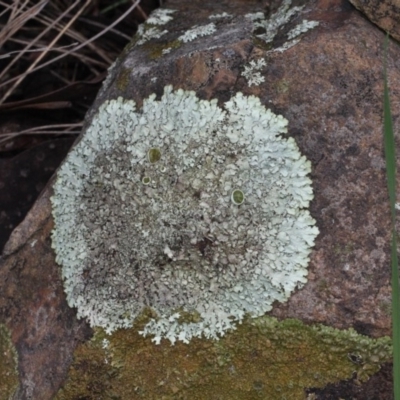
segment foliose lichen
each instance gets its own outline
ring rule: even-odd
[[[312,166],[300,152],[294,140],[282,136],[287,130],[287,120],[265,108],[258,98],[237,93],[221,109],[216,100],[200,101],[192,91],[174,90],[168,85],[159,101],[154,94],[143,101],[143,109],[137,110],[134,102],[120,98],[104,102],[82,139],[69,154],[57,175],[52,201],[55,226],[51,236],[57,262],[62,266],[62,275],[69,305],[78,309],[78,317],[86,317],[91,325],[105,328],[107,332],[131,326],[143,309],[151,308],[154,315],[141,331],[143,335],[154,335],[153,341],[159,344],[162,338],[187,342],[194,337],[218,338],[248,315],[257,317],[270,310],[274,301],[286,301],[295,288],[301,287],[306,281],[309,256],[318,230],[307,208],[313,196],[309,174]]]
[[[224,12],[223,13],[217,14],[213,14],[208,17],[209,19],[213,20],[217,20],[227,18],[231,18],[233,17],[232,14],[231,14]]]
[[[289,31],[287,35],[288,39],[291,40],[295,38],[301,34],[306,32],[311,29],[319,25],[319,21],[310,21],[305,19],[299,24]]]
[[[154,10],[146,21],[147,24],[158,25],[163,25],[167,23],[173,19],[174,18],[170,15],[177,11],[176,10],[164,8],[159,8],[155,10]]]
[[[150,40],[159,38],[164,35],[169,31],[165,30],[161,30],[157,27],[148,26],[144,24],[140,24],[138,28],[137,35],[138,35],[138,39],[136,43],[138,45],[142,45],[148,41]]]
[[[101,95],[105,93],[108,89],[112,82],[115,76],[114,76],[117,63],[115,60],[108,68],[106,78],[103,80],[102,85],[99,91],[99,95]]]
[[[206,36],[216,32],[216,27],[214,23],[210,23],[206,25],[196,26],[186,31],[185,33],[178,37],[178,40],[180,40],[185,43],[189,42],[197,38],[198,37]]]
[[[246,78],[247,81],[249,86],[253,86],[252,85],[256,86],[261,85],[259,84],[265,81],[265,77],[261,75],[260,71],[264,66],[265,68],[266,64],[265,60],[261,58],[256,61],[255,60],[251,60],[249,64],[245,66],[244,65],[244,70],[241,75]]]
[[[261,33],[254,34],[257,38],[262,40],[266,43],[271,43],[279,32],[280,30],[284,28],[286,24],[304,8],[304,6],[296,6],[292,7],[292,0],[284,0],[278,10],[266,19],[264,13],[261,12],[245,14],[247,18],[253,21],[254,31],[261,31]],[[296,37],[305,32],[319,25],[319,21],[313,21],[303,20],[287,33],[288,41],[284,43],[281,47],[275,49],[272,51],[284,51],[298,43],[300,41]]]
[[[164,25],[174,18],[171,15],[177,10],[169,9],[157,9],[151,13],[151,14],[144,24],[139,25],[137,33],[137,38],[134,44],[142,45],[153,39],[157,39],[165,35],[169,31],[160,29],[159,26]],[[175,42],[186,43],[191,41],[199,37],[210,35],[216,31],[216,27],[214,23],[208,23],[210,24],[199,26],[195,26],[185,32],[176,39]],[[165,55],[172,50],[175,46],[168,46],[162,51]]]
[[[135,42],[136,45],[142,45],[147,42],[153,39],[157,39],[165,35],[169,31],[165,30],[162,30],[158,27],[166,24],[173,19],[172,14],[177,10],[162,8],[154,10],[144,24],[140,24],[138,28],[137,35]]]

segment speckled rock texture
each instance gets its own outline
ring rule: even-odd
[[[265,25],[254,30],[254,25],[263,21],[263,16],[244,17],[248,14],[264,13],[267,17],[279,11],[282,2],[234,1],[194,1],[170,0],[167,8],[177,10],[165,24],[148,27],[126,49],[114,65],[86,120],[86,128],[104,101],[121,97],[134,100],[140,109],[144,100],[154,93],[160,98],[166,85],[172,85],[174,89],[193,90],[200,99],[217,99],[220,107],[238,92],[259,97],[262,104],[288,120],[288,136],[294,138],[301,152],[312,164],[311,176],[314,195],[310,211],[320,230],[308,269],[308,281],[284,303],[274,305],[271,314],[281,319],[292,317],[311,324],[317,322],[340,329],[352,327],[358,332],[373,337],[391,335],[390,298],[390,259],[389,240],[390,224],[382,141],[382,69],[384,33],[373,25],[345,0],[294,1],[294,7],[306,6],[280,25]],[[17,350],[20,385],[15,399],[52,399],[66,377],[76,346],[90,335],[90,329],[85,321],[76,319],[76,310],[69,308],[64,294],[60,268],[55,262],[50,236],[53,225],[50,200],[52,192],[50,183],[25,219],[14,231],[4,250],[0,263],[0,323],[5,323]],[[399,67],[400,51],[393,42],[389,48],[388,67],[395,130],[399,128],[400,78]],[[192,28],[211,24],[190,41],[176,39]],[[320,22],[310,30],[303,32],[304,20]],[[367,386],[358,399],[369,399]],[[209,20],[210,15],[220,15],[225,12],[231,15]],[[275,31],[273,38],[268,42],[263,35]],[[293,31],[301,33],[287,45]],[[381,399],[390,399],[390,386],[389,390]]]
[[[400,2],[397,0],[372,0],[367,1],[363,0],[350,0],[350,2],[366,16],[369,20],[388,33],[399,42],[400,40]]]

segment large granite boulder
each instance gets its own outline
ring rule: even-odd
[[[313,189],[314,197],[310,204],[310,192],[294,206],[285,203],[285,215],[304,215],[298,210],[309,207],[303,237],[297,228],[295,239],[306,245],[300,262],[310,259],[308,264],[278,262],[288,255],[284,245],[270,272],[274,278],[260,285],[276,294],[264,294],[273,307],[268,316],[259,318],[262,301],[247,296],[251,291],[248,271],[236,273],[247,279],[246,296],[239,297],[243,287],[232,287],[227,315],[216,322],[221,340],[208,339],[213,313],[199,335],[177,328],[168,336],[175,323],[199,327],[206,314],[205,308],[182,307],[179,290],[177,304],[185,311],[179,315],[167,314],[166,329],[161,326],[165,304],[176,304],[166,293],[129,324],[133,310],[122,305],[137,295],[138,285],[125,299],[123,290],[117,293],[123,301],[107,303],[107,313],[98,313],[104,294],[86,300],[83,285],[103,276],[106,287],[118,271],[95,272],[85,267],[77,278],[81,284],[71,287],[62,283],[71,280],[71,266],[88,262],[87,252],[73,250],[86,237],[101,234],[93,224],[90,234],[54,243],[52,206],[53,184],[57,182],[56,194],[63,193],[60,177],[52,179],[23,222],[15,229],[4,250],[0,266],[0,320],[18,355],[18,387],[9,386],[0,389],[17,399],[50,399],[57,395],[61,399],[95,398],[142,399],[201,399],[306,398],[325,398],[313,389],[352,378],[361,384],[391,358],[390,342],[383,336],[391,334],[390,249],[390,221],[382,141],[382,67],[384,34],[344,1],[275,1],[263,5],[256,1],[170,1],[150,17],[112,67],[86,119],[84,130],[75,147],[81,149],[66,161],[84,153],[85,135],[100,124],[99,137],[106,137],[108,124],[119,123],[111,108],[119,115],[136,103],[135,118],[139,121],[145,107],[153,106],[162,114],[163,91],[194,99],[204,107],[228,113],[231,121],[247,118],[240,131],[222,130],[240,147],[246,127],[270,109],[269,119],[288,120],[274,134],[300,162],[299,169],[288,169],[302,184]],[[208,269],[217,265],[202,261],[225,243],[220,230],[217,245],[209,235],[203,241],[190,237],[199,252],[189,251],[190,257]],[[188,269],[178,249],[164,244],[157,255],[146,249],[161,272],[171,265]],[[390,385],[382,383],[388,373],[374,376],[376,385],[358,386],[355,398],[390,399]],[[389,46],[388,69],[393,106],[399,101],[398,46]],[[238,213],[251,203],[251,191],[233,194],[230,200]],[[105,241],[90,242],[121,254],[121,265],[137,265],[106,237]],[[272,221],[284,212],[279,203],[261,201]],[[275,185],[286,187],[284,172],[271,184],[268,196],[280,197]],[[158,162],[158,146],[148,148],[147,161]],[[279,236],[279,228],[275,236],[293,246],[290,230]],[[66,264],[62,242],[77,259]],[[201,178],[194,200],[205,201]],[[279,157],[271,150],[274,162],[289,162],[287,153]],[[59,230],[61,222],[80,221],[57,215],[56,226]],[[316,231],[310,231],[315,219],[319,232],[310,254]],[[232,150],[231,157],[235,164],[243,153]],[[118,304],[117,324],[109,304]],[[149,185],[146,169],[138,184]],[[285,266],[289,264],[297,266],[295,278]],[[82,179],[72,167],[71,181]],[[88,148],[87,163],[97,161]],[[130,150],[117,149],[122,160]],[[154,134],[143,129],[143,141]],[[103,159],[104,174],[112,173],[112,162],[108,171]],[[271,249],[280,247],[267,236]],[[220,290],[208,282],[205,290]],[[199,231],[204,232],[204,222],[198,221]],[[398,127],[398,115],[394,110],[394,125]],[[123,144],[123,138],[114,137],[114,143]],[[225,321],[242,318],[242,324]],[[246,314],[238,311],[241,300]],[[388,390],[375,392],[380,384]],[[275,269],[283,268],[278,280]],[[125,243],[124,252],[134,251]],[[97,177],[99,188],[106,184]],[[107,152],[113,147],[107,138]],[[84,204],[93,212],[93,203]],[[104,264],[103,252],[97,261]],[[53,208],[59,209],[53,196]],[[273,254],[263,248],[261,254]],[[113,193],[106,192],[112,203]],[[311,180],[301,178],[305,173]]]

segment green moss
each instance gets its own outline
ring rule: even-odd
[[[175,41],[171,41],[160,43],[155,43],[151,41],[147,42],[142,45],[144,50],[147,52],[149,58],[153,60],[153,59],[157,59],[163,56],[163,50],[169,49],[170,47],[173,51],[174,50],[180,47],[181,47],[182,43],[180,40],[173,40]]]
[[[272,42],[266,43],[265,40],[261,39],[254,35],[253,34],[252,41],[254,46],[265,51],[268,51],[272,49]]]
[[[131,51],[137,44],[137,43],[140,39],[140,35],[137,33],[135,33],[135,34],[130,41],[131,42],[128,42],[122,51],[117,58],[117,61],[121,61],[125,59]]]
[[[13,394],[16,390],[19,384],[17,366],[17,353],[15,348],[11,340],[11,336],[9,331],[5,325],[0,324],[0,399],[5,399],[3,400],[11,399]]]
[[[156,43],[155,44],[153,40],[149,40],[144,43],[140,45],[142,49],[146,51],[150,59],[157,59],[163,56],[163,50],[170,48],[173,50],[181,47],[182,43],[180,40],[177,39],[175,40],[160,43]],[[127,45],[124,49],[120,57],[118,58],[124,57],[136,46],[142,37],[143,34],[136,33],[132,39]],[[144,33],[149,29],[153,27],[157,27],[156,25],[144,24]]]
[[[354,252],[354,244],[352,243],[348,243],[344,244],[338,244],[334,246],[333,251],[334,255],[336,256],[337,262],[341,264],[345,264],[348,260],[350,255]]]
[[[334,253],[339,256],[347,256],[353,252],[354,250],[354,246],[352,243],[349,243],[345,244],[337,244],[334,248]]]
[[[116,80],[116,83],[118,90],[123,91],[125,90],[129,83],[130,79],[130,75],[131,71],[129,69],[125,68],[121,68]]]
[[[284,79],[283,79],[279,81],[278,81],[276,85],[276,89],[278,93],[282,93],[283,94],[287,92],[288,92],[289,88],[290,85],[288,80]]]
[[[118,370],[113,366],[105,348],[103,348],[103,341],[107,336],[102,330],[98,330],[90,341],[80,346],[75,353],[74,362],[70,369],[67,383],[64,389],[60,390],[56,398],[65,400],[78,399],[119,399],[120,397],[113,393],[113,384],[118,374]]]
[[[180,47],[182,43],[178,40],[162,43],[155,43],[152,41],[147,42],[142,45],[142,48],[147,52],[149,59],[156,59],[160,58],[163,54],[163,50],[170,48],[172,49],[176,49]],[[121,68],[116,80],[117,87],[120,91],[124,91],[129,83],[131,74],[130,70],[126,68]],[[124,51],[125,52],[129,51],[136,44],[137,40],[133,39],[130,44],[128,44]]]
[[[330,287],[331,287],[328,282],[328,281],[324,279],[320,279],[317,283],[317,288],[319,293],[324,295],[328,295],[330,292]]]
[[[378,302],[378,306],[381,311],[387,315],[390,316],[392,315],[392,305],[391,301],[387,300],[382,300]]]
[[[282,399],[305,399],[304,389],[310,387],[323,387],[327,384],[352,377],[354,373],[361,382],[379,370],[380,364],[391,359],[392,350],[389,338],[372,339],[358,334],[352,329],[342,331],[320,325],[310,326],[292,318],[281,322],[270,316],[247,321],[218,341],[194,339],[188,344],[178,343],[173,347],[166,339],[158,346],[154,345],[149,338],[144,338],[136,332],[146,322],[144,317],[134,329],[116,331],[112,336],[106,336],[102,330],[98,330],[92,340],[78,347],[67,381],[55,398],[68,400],[81,398],[116,399],[219,399],[223,400]],[[104,339],[108,340],[108,347],[104,346]]]

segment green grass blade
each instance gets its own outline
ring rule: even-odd
[[[395,228],[395,210],[396,188],[396,174],[395,151],[395,145],[393,129],[387,75],[386,61],[387,63],[388,34],[385,41],[384,68],[384,141],[386,164],[387,178],[389,194],[392,224],[391,260],[392,272],[392,315],[393,337],[393,365],[394,397],[395,400],[400,400],[400,309],[398,259],[397,250],[397,240]]]

